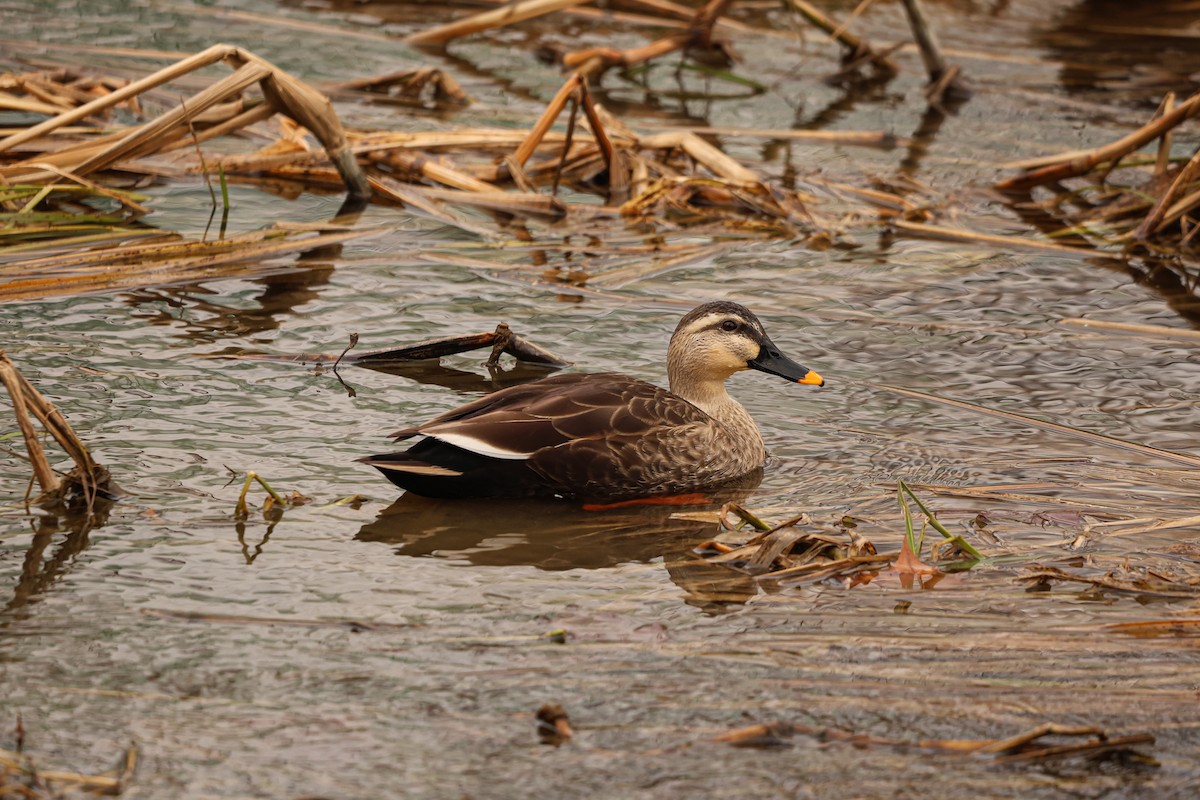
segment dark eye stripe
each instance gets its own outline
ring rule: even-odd
[[[747,321],[743,320],[727,318],[719,321],[715,321],[707,327],[708,330],[721,331],[729,333],[739,333],[752,341],[758,341],[760,333],[756,328]],[[731,323],[736,327],[731,329],[724,327]]]
[[[727,333],[738,333],[753,341],[757,341],[763,334],[751,321],[738,317],[725,317],[715,319],[700,328],[695,330],[693,335],[705,331],[719,331]],[[731,323],[735,326],[733,330],[727,330],[724,326]]]

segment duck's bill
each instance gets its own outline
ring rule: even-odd
[[[808,369],[784,355],[772,344],[772,343],[768,342],[762,345],[758,357],[748,362],[749,367],[801,384],[822,386],[824,382],[823,378],[814,371]]]

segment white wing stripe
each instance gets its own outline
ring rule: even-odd
[[[462,472],[434,465],[406,462],[393,462],[374,460],[363,460],[362,462],[383,470],[388,470],[413,474],[455,477],[462,476]]]
[[[436,432],[422,431],[427,435],[446,443],[483,456],[500,459],[515,460],[527,460],[532,452],[521,452],[500,448],[467,434],[450,432]]]

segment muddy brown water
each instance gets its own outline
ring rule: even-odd
[[[61,408],[130,495],[90,531],[22,510],[27,468],[7,453],[0,471],[0,747],[12,748],[16,713],[23,715],[27,749],[44,767],[100,772],[132,741],[142,758],[127,797],[1065,797],[1194,797],[1200,788],[1200,640],[1188,635],[1129,636],[1112,624],[1196,618],[1193,597],[1060,583],[1038,592],[1019,577],[1034,563],[1098,577],[1148,567],[1186,582],[1199,573],[1200,526],[1109,535],[1197,514],[1197,470],[1044,429],[888,394],[867,382],[894,384],[1196,456],[1200,359],[1195,340],[1106,332],[1060,323],[1074,316],[1195,331],[1200,312],[1194,289],[1076,257],[927,241],[858,228],[849,247],[817,252],[796,242],[747,238],[708,258],[569,301],[538,284],[542,256],[491,222],[491,241],[392,209],[370,208],[357,223],[386,231],[268,277],[0,306],[0,341],[28,377]],[[990,560],[922,591],[887,575],[853,589],[834,582],[776,590],[696,563],[689,548],[717,532],[712,520],[642,510],[594,514],[559,505],[398,501],[389,483],[352,459],[385,448],[384,432],[461,403],[483,387],[482,355],[449,357],[432,383],[361,369],[342,370],[355,398],[331,375],[294,364],[229,357],[339,351],[354,330],[368,349],[490,329],[498,320],[589,370],[616,369],[661,382],[666,338],[687,304],[729,296],[758,310],[779,347],[829,380],[822,390],[741,374],[731,388],[758,419],[774,458],[748,506],[777,521],[803,510],[826,523],[852,513],[881,550],[897,549],[903,529],[893,481],[961,488],[1000,487],[993,496],[922,495]],[[833,88],[819,79],[836,67],[836,52],[788,15],[759,3],[744,19],[780,32],[767,42],[733,36],[759,92],[661,64],[635,80],[608,75],[600,98],[634,128],[681,125],[888,130],[916,140],[892,151],[800,142],[723,139],[727,151],[772,175],[821,175],[854,183],[906,175],[959,202],[979,230],[1031,235],[1030,226],[979,187],[1001,175],[996,163],[1111,141],[1145,118],[1167,84],[1200,70],[1186,18],[1130,19],[1119,3],[929,2],[942,38],[971,78],[976,97],[944,120],[925,115],[917,55],[899,52],[903,73],[886,86]],[[455,43],[443,58],[389,40],[419,24],[411,7],[243,3],[262,18],[223,19],[210,5],[10,3],[6,36],[52,43],[196,50],[218,40],[243,44],[308,80],[337,80],[433,63],[455,73],[476,103],[457,115],[353,104],[338,107],[349,125],[418,130],[480,123],[526,127],[561,80],[529,55],[537,44],[643,43],[644,30],[562,17]],[[707,740],[734,727],[778,720],[899,740],[1003,738],[1048,721],[1154,735],[1154,765],[1073,760],[1017,767],[899,747],[858,748],[797,735],[776,749],[735,748]],[[233,229],[334,217],[341,199],[307,193],[293,200],[235,184]],[[257,470],[278,488],[314,498],[276,520],[233,518],[238,489],[225,468]],[[209,214],[203,185],[177,182],[151,188],[154,224],[199,237]],[[533,713],[545,701],[564,705],[577,735],[560,749],[537,744]],[[871,8],[861,30],[885,42],[903,28],[898,6]],[[540,226],[535,241],[580,245],[581,233]],[[1176,137],[1176,155],[1188,156],[1200,140],[1193,125]],[[88,56],[113,70],[138,66],[116,55]],[[332,504],[357,492],[371,498],[359,507]],[[647,244],[636,231],[603,232]]]

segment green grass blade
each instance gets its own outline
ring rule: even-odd
[[[222,165],[218,163],[218,173],[224,213],[228,213],[230,206],[227,178]]]
[[[945,538],[961,549],[977,559],[983,558],[982,554],[959,535],[953,534],[940,523],[934,515],[906,484],[901,480],[897,478],[898,492],[901,496],[905,493],[915,502],[931,526]]]
[[[914,529],[912,513],[905,499],[903,489],[903,483],[899,482],[897,493],[897,499],[903,513],[905,525],[905,537],[910,549],[915,556],[919,557],[920,551],[920,544],[916,541]]]

